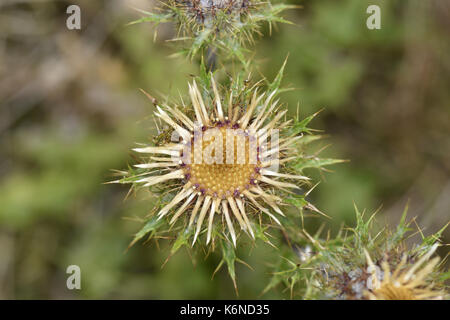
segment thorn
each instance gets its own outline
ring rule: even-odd
[[[141,88],[139,88],[140,91],[146,95],[148,99],[152,102],[153,105],[157,105],[157,99],[152,96]]]

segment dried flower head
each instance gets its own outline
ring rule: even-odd
[[[382,260],[381,265],[383,270],[381,278],[379,270],[370,257],[369,253],[365,251],[367,259],[367,263],[371,271],[372,276],[370,277],[371,288],[365,292],[365,297],[372,300],[422,300],[427,299],[442,300],[445,293],[441,290],[434,289],[435,283],[427,283],[427,278],[434,270],[440,259],[436,257],[428,261],[439,245],[437,243],[415,263],[406,269],[408,255],[404,255],[400,263],[396,267],[392,273],[388,261]]]
[[[443,299],[448,296],[446,292],[445,280],[448,275],[442,271],[439,257],[430,259],[439,246],[437,242],[446,226],[436,233],[427,237],[423,237],[422,242],[408,250],[405,240],[409,237],[411,222],[406,222],[406,209],[399,224],[393,232],[387,229],[375,232],[373,223],[375,214],[368,219],[363,219],[364,214],[356,209],[357,225],[350,229],[343,229],[335,238],[321,239],[319,233],[314,236],[309,236],[305,244],[296,243],[294,247],[299,248],[313,246],[308,255],[298,255],[299,250],[291,250],[290,255],[286,255],[277,268],[275,275],[267,290],[281,282],[290,286],[292,294],[302,294],[304,299],[327,299],[350,300],[372,299],[383,300],[404,300]],[[299,281],[304,281],[306,289],[302,292],[296,292],[293,287]],[[350,230],[352,234],[344,234],[345,230]]]
[[[266,97],[255,90],[245,110],[230,103],[225,116],[220,96],[213,78],[211,78],[215,104],[214,108],[207,108],[195,81],[190,86],[190,97],[196,119],[189,119],[181,110],[167,106],[158,108],[155,114],[173,128],[181,138],[182,142],[155,147],[135,148],[136,152],[154,155],[148,163],[139,164],[135,167],[149,170],[135,183],[142,183],[146,187],[176,179],[181,181],[181,187],[177,195],[159,211],[158,217],[162,218],[169,213],[171,209],[182,204],[169,220],[172,225],[184,213],[191,203],[195,204],[190,215],[188,228],[196,222],[195,242],[201,230],[204,221],[209,213],[206,243],[211,239],[213,222],[216,213],[222,213],[234,244],[236,243],[236,235],[232,221],[233,217],[240,227],[254,239],[254,232],[249,219],[248,203],[252,203],[257,209],[266,214],[279,224],[278,219],[262,206],[258,200],[271,207],[279,214],[283,214],[277,203],[282,199],[271,193],[269,188],[299,188],[294,184],[277,180],[278,177],[284,180],[308,180],[306,176],[285,174],[269,170],[276,160],[283,162],[290,160],[288,156],[290,148],[301,136],[290,137],[282,140],[281,145],[272,141],[269,147],[265,139],[275,131],[286,127],[290,121],[280,121],[287,110],[278,113],[269,121],[265,121],[277,108],[277,103],[271,101],[275,91]],[[156,158],[159,154],[170,155],[172,158]],[[269,157],[274,154],[281,154],[283,158]],[[253,116],[257,106],[261,107],[258,114]],[[168,169],[169,173],[161,174]],[[253,142],[254,149],[250,148]]]
[[[286,9],[294,8],[295,6],[283,4],[273,4],[269,1],[247,0],[165,0],[158,9],[158,13],[147,12],[140,10],[146,16],[131,23],[131,24],[149,21],[157,25],[164,22],[175,22],[178,30],[176,40],[188,41],[184,51],[192,58],[200,51],[207,48],[214,50],[221,49],[229,56],[237,57],[245,66],[249,63],[244,57],[244,44],[248,42],[253,43],[254,34],[261,34],[260,27],[265,22],[269,24],[271,31],[273,23],[289,23],[279,15]]]
[[[113,182],[132,184],[134,189],[149,189],[160,196],[161,204],[152,215],[143,230],[136,235],[135,241],[150,233],[158,232],[166,221],[170,230],[180,230],[177,237],[184,244],[189,241],[193,246],[201,234],[206,233],[206,244],[218,237],[231,241],[235,247],[241,229],[252,239],[260,238],[268,241],[263,231],[273,222],[282,227],[280,219],[285,216],[281,207],[289,202],[301,209],[306,208],[318,212],[316,208],[305,200],[300,187],[308,184],[309,178],[302,173],[304,168],[321,166],[320,158],[305,155],[302,146],[313,139],[307,139],[309,130],[306,126],[313,116],[302,121],[286,120],[287,109],[274,99],[280,91],[278,87],[282,69],[273,84],[269,85],[269,92],[259,92],[259,84],[250,87],[249,80],[239,81],[225,87],[218,87],[212,75],[199,80],[204,84],[200,87],[195,80],[189,86],[190,102],[181,106],[157,105],[155,114],[168,128],[161,131],[155,145],[138,147],[133,150],[142,155],[140,162],[127,172],[119,172],[124,177]],[[326,159],[328,165],[334,162],[330,159]]]
[[[380,232],[375,236],[371,232],[374,214],[366,223],[362,219],[362,215],[357,214],[358,222],[349,243],[332,253],[333,259],[328,263],[322,265],[321,269],[323,273],[322,284],[329,297],[337,299],[367,299],[390,300],[408,300],[441,299],[445,294],[443,281],[438,280],[442,273],[438,267],[439,257],[434,258],[423,266],[435,252],[439,244],[436,242],[439,238],[445,227],[435,234],[423,239],[422,243],[411,249],[407,249],[406,241],[410,223],[405,223],[406,209],[399,224],[393,234],[387,230]],[[351,251],[346,247],[351,245]]]

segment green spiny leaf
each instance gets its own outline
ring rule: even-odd
[[[302,133],[311,133],[311,129],[306,126],[321,112],[319,111],[307,117],[302,120],[295,123],[294,124],[290,129],[290,134],[295,135]]]
[[[271,92],[276,91],[278,92],[280,88],[281,82],[283,78],[285,67],[286,66],[288,57],[286,57],[281,67],[273,81],[273,82],[268,85],[268,91]]]
[[[315,168],[319,169],[322,167],[339,163],[346,162],[346,160],[327,158],[323,158],[311,157],[309,158],[301,158],[295,163],[291,166],[295,169],[301,171],[307,168]]]
[[[183,231],[185,232],[180,232],[180,233],[173,245],[171,249],[171,255],[175,254],[181,247],[185,245],[188,246],[189,244],[189,240],[194,233],[194,228],[187,228]]]
[[[150,237],[154,236],[157,230],[164,222],[162,219],[157,219],[159,218],[155,215],[149,219],[141,230],[135,234],[134,240],[130,243],[129,248],[146,235],[150,233]]]
[[[232,243],[231,242],[224,239],[220,239],[220,244],[222,251],[222,261],[226,263],[228,272],[233,282],[236,292],[237,293],[236,277],[235,270],[236,255],[235,250]]]
[[[130,22],[126,25],[132,25],[145,22],[155,22],[155,26],[159,25],[158,24],[170,21],[172,14],[168,13],[164,14],[159,14],[143,11],[141,11],[147,15],[147,16]]]

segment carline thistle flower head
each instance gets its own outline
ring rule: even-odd
[[[245,100],[238,100],[233,97],[233,90],[229,90],[227,100],[221,94],[211,74],[208,100],[204,99],[195,80],[189,86],[190,104],[181,108],[165,105],[158,105],[155,114],[172,129],[170,141],[154,146],[146,146],[133,149],[138,153],[144,155],[143,162],[135,165],[139,171],[130,176],[114,181],[120,183],[129,183],[144,188],[159,185],[167,186],[169,183],[176,191],[172,199],[163,205],[155,215],[157,221],[166,219],[171,226],[182,218],[187,230],[193,230],[192,246],[205,230],[207,245],[218,234],[225,235],[226,240],[230,238],[235,247],[241,229],[255,240],[255,229],[264,216],[270,221],[282,225],[276,215],[285,215],[280,207],[283,203],[283,199],[277,195],[277,191],[291,194],[310,178],[286,169],[286,164],[300,156],[295,146],[303,135],[296,133],[286,134],[286,130],[292,124],[292,120],[284,120],[287,110],[279,106],[277,101],[273,101],[279,89],[266,93],[259,93],[257,88],[253,87]]]
[[[316,296],[334,299],[357,300],[363,299],[380,300],[426,300],[431,299],[438,300],[448,297],[444,274],[441,269],[440,258],[433,256],[440,245],[438,240],[447,226],[425,238],[419,228],[419,232],[422,236],[422,241],[409,248],[405,241],[412,235],[411,221],[406,221],[407,206],[399,223],[394,231],[384,228],[380,231],[374,228],[374,217],[376,212],[368,219],[363,219],[364,212],[360,213],[356,208],[357,226],[349,229],[351,233],[342,237],[340,236],[332,241],[338,240],[339,245],[335,246],[327,241],[322,241],[323,249],[318,249],[317,261],[319,273],[315,273],[314,280],[317,285]]]
[[[442,300],[446,293],[442,290],[437,289],[435,283],[427,281],[429,276],[433,273],[440,259],[439,257],[434,257],[432,260],[428,261],[439,245],[436,244],[413,264],[408,266],[407,261],[408,257],[405,253],[399,263],[392,272],[391,267],[385,258],[381,263],[381,269],[373,262],[368,252],[365,250],[370,278],[367,280],[370,285],[364,294],[366,298],[373,300]]]
[[[130,23],[153,22],[156,26],[164,22],[174,22],[177,27],[177,36],[171,40],[187,42],[186,49],[188,56],[193,57],[204,49],[212,50],[219,49],[226,52],[228,56],[236,57],[245,65],[249,62],[244,57],[245,43],[253,43],[254,35],[257,34],[261,35],[260,29],[263,23],[268,23],[270,31],[274,23],[290,23],[281,17],[281,12],[297,7],[282,3],[273,4],[269,1],[247,0],[166,0],[156,9],[159,12],[150,12],[139,10],[146,16]]]
[[[328,298],[358,300],[362,299],[377,300],[441,300],[447,295],[441,283],[432,280],[439,272],[437,267],[440,259],[439,257],[430,258],[435,252],[439,244],[436,243],[430,248],[423,252],[423,256],[418,256],[409,252],[404,249],[398,251],[385,252],[383,257],[374,261],[368,251],[364,250],[366,259],[366,263],[357,266],[349,262],[349,271],[343,271],[339,273],[329,271],[324,278],[325,284],[324,286],[331,285],[331,289],[327,294]]]
[[[368,218],[364,217],[366,211],[360,212],[355,204],[356,218],[356,225],[350,228],[343,226],[335,237],[330,237],[328,232],[325,238],[321,236],[322,227],[313,236],[303,230],[304,237],[291,238],[292,249],[287,252],[274,267],[272,279],[263,292],[266,292],[279,284],[290,287],[292,299],[294,294],[306,299],[361,300],[437,300],[449,298],[447,282],[449,272],[444,270],[447,256],[442,260],[437,256],[433,257],[438,247],[443,245],[438,242],[448,224],[433,234],[425,236],[420,228],[421,241],[413,245],[408,244],[416,234],[411,226],[414,219],[406,221],[407,206],[404,211],[399,223],[394,230],[384,226],[381,230],[375,219],[376,211]],[[305,286],[297,286],[305,280]]]

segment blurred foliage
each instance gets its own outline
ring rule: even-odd
[[[111,177],[110,168],[126,167],[130,157],[128,150],[136,142],[150,141],[155,130],[151,115],[153,107],[138,89],[142,88],[161,100],[183,93],[194,69],[188,60],[168,57],[174,52],[165,40],[174,38],[174,27],[169,24],[160,24],[158,40],[153,41],[152,27],[148,24],[126,25],[140,16],[132,7],[150,11],[156,4],[150,0],[111,0],[95,1],[79,0],[82,11],[82,31],[68,31],[65,26],[67,1],[1,1],[0,7],[0,298],[181,298],[235,298],[234,287],[224,269],[212,276],[221,256],[197,256],[184,249],[165,264],[171,243],[152,241],[126,250],[134,234],[153,205],[144,192],[123,201],[127,193],[119,186],[104,185]],[[450,5],[444,0],[378,0],[382,14],[382,30],[369,31],[365,25],[369,0],[288,1],[303,7],[288,11],[285,17],[294,25],[279,25],[270,37],[263,37],[254,49],[255,63],[263,75],[272,80],[288,53],[284,82],[296,89],[282,94],[294,117],[299,103],[301,118],[323,109],[310,126],[326,131],[331,146],[322,152],[332,158],[351,159],[349,163],[338,166],[333,173],[310,171],[324,180],[309,196],[319,209],[333,218],[326,221],[326,228],[336,232],[343,221],[354,226],[353,202],[371,211],[383,204],[382,217],[396,225],[407,199],[411,199],[409,213],[428,236],[436,232],[450,220],[450,163],[450,57]],[[236,264],[237,283],[240,298],[289,298],[289,290],[272,290],[260,296],[272,277],[269,262],[280,256],[276,250],[261,242],[254,247],[244,247],[238,254],[253,268]],[[69,291],[66,287],[66,267],[72,264],[80,265],[82,272],[82,291]],[[305,228],[313,235],[324,219],[305,219]],[[450,237],[448,228],[442,236],[445,243]],[[441,256],[449,250],[441,247]],[[277,233],[273,240],[283,238]]]

